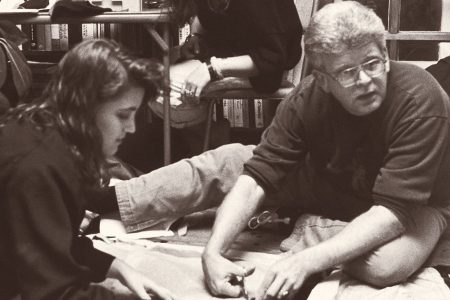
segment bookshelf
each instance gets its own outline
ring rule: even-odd
[[[52,20],[49,13],[23,13],[19,11],[17,14],[5,13],[0,13],[0,20],[8,20],[15,24],[75,24],[98,23],[127,24],[142,24],[147,32],[162,52],[162,62],[164,66],[164,86],[169,87],[169,67],[170,63],[169,52],[169,48],[171,39],[170,28],[171,17],[168,9],[160,8],[162,9],[149,9],[144,11],[134,12],[107,12],[99,15],[86,17],[65,17]],[[164,147],[164,165],[170,164],[171,155],[170,122],[170,107],[169,102],[170,92],[169,88],[162,91],[164,100],[164,116],[163,125]],[[156,24],[161,28],[161,35],[156,28]]]

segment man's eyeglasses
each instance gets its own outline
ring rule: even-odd
[[[338,72],[334,75],[327,73],[330,77],[337,81],[342,87],[347,88],[357,84],[361,70],[365,72],[368,76],[372,78],[377,77],[385,73],[387,68],[387,59],[376,58],[362,64],[358,66],[342,70],[342,71]]]

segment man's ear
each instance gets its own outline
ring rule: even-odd
[[[329,91],[329,86],[328,81],[325,74],[317,70],[313,70],[312,73],[315,78],[317,81],[319,85],[324,91],[328,93],[330,90]]]
[[[389,73],[390,69],[390,61],[388,51],[386,47],[384,47],[382,52],[383,52],[385,59],[387,60],[386,65],[386,73]]]

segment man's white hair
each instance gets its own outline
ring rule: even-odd
[[[340,2],[332,3],[326,5],[313,15],[309,25],[306,30],[304,35],[305,51],[312,61],[314,66],[317,54],[339,54],[348,49],[356,48],[372,42],[376,43],[383,51],[386,47],[385,28],[381,20],[373,10],[355,1],[344,1]]]

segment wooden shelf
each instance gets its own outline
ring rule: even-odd
[[[397,33],[391,33],[387,32],[386,35],[387,40],[396,41],[425,41],[446,42],[450,42],[450,32],[432,31],[401,31]]]
[[[12,14],[2,14],[0,11],[0,19],[4,20],[8,20],[16,24],[69,24],[92,23],[166,23],[170,21],[170,11],[167,9],[152,9],[147,11],[137,12],[106,12],[102,14],[88,17],[81,17],[59,18],[51,20],[49,13],[29,14],[20,14],[16,15]]]

